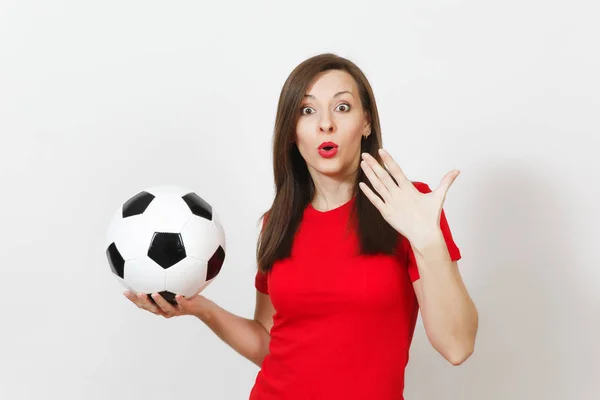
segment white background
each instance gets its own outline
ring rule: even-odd
[[[598,6],[589,1],[532,1],[335,2],[61,1],[1,1],[0,6],[0,223],[2,316],[0,328],[0,399],[247,399],[258,370],[193,317],[166,320],[136,308],[122,294],[123,289],[110,273],[102,244],[110,216],[129,195],[156,184],[175,184],[191,187],[213,204],[222,217],[229,251],[221,275],[203,294],[233,313],[251,318],[254,307],[254,256],[259,214],[269,207],[273,194],[271,143],[278,94],[285,79],[298,62],[322,52],[333,52],[355,61],[370,78],[379,106],[385,146],[413,180],[427,181],[434,189],[444,174],[455,167],[462,172],[449,192],[445,207],[454,236],[463,253],[461,271],[480,312],[480,329],[475,353],[464,365],[453,367],[429,346],[421,324],[417,328],[406,375],[406,399],[546,399],[600,399],[600,339],[599,198],[600,68]]]

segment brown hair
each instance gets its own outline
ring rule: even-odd
[[[308,87],[317,74],[330,70],[344,70],[353,77],[357,85],[362,106],[370,118],[371,134],[361,140],[361,152],[367,152],[382,163],[377,150],[382,147],[382,141],[379,117],[373,91],[365,75],[353,62],[331,53],[326,53],[309,58],[298,65],[291,73],[284,84],[280,94],[276,117],[273,141],[273,165],[275,189],[275,196],[271,208],[262,215],[263,225],[256,247],[256,257],[259,270],[263,272],[269,271],[277,260],[289,257],[294,237],[302,218],[305,207],[312,201],[315,189],[305,162],[294,142],[296,126],[299,118],[302,99]],[[359,181],[365,182],[373,191],[373,186],[358,164],[353,193],[356,197],[349,222],[356,223],[361,254],[394,253],[401,235],[387,223],[358,186]]]

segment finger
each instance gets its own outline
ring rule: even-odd
[[[138,307],[140,308],[144,308],[143,305],[144,303],[142,297],[143,294],[138,293],[138,294],[133,293],[130,291],[125,291],[124,293],[125,297],[133,303]]]
[[[373,172],[386,188],[390,194],[393,189],[399,187],[392,178],[391,174],[379,163],[380,162],[368,153],[363,153],[363,159],[366,161]]]
[[[147,294],[145,293],[141,293],[141,292],[137,294],[138,301],[140,308],[142,308],[158,315],[163,315],[162,310],[156,305],[151,302]]]
[[[383,149],[379,149],[379,153],[382,158],[382,160],[388,168],[390,172],[396,181],[399,186],[412,186],[412,184],[406,176],[401,168],[387,151]]]
[[[179,309],[185,308],[186,307],[189,300],[182,295],[180,294],[176,294],[175,296],[175,300],[177,304]]]
[[[153,293],[152,298],[156,303],[161,310],[168,316],[174,316],[178,314],[179,314],[179,309],[174,306],[163,298],[159,293]]]
[[[385,204],[382,199],[373,192],[368,186],[368,185],[363,182],[359,182],[359,186],[363,191],[367,197],[381,213]]]
[[[360,165],[373,187],[381,197],[385,201],[389,201],[391,198],[391,194],[388,188],[383,183],[375,173],[370,163],[365,160],[363,160]]]
[[[143,301],[140,296],[132,293],[128,291],[124,292],[125,297],[129,300],[136,306],[141,309],[143,309],[147,311],[151,311],[152,310],[147,310],[145,306]]]
[[[442,202],[444,202],[447,194],[451,186],[454,182],[460,173],[457,169],[449,172],[444,176],[439,185],[434,191],[435,195],[441,198]]]
[[[132,293],[130,291],[126,291],[123,293],[126,298],[136,305],[138,305],[138,300],[136,296]]]
[[[179,309],[180,314],[190,314],[191,312],[190,308],[191,306],[191,299],[187,298],[181,294],[177,294],[175,297],[175,302],[176,300],[178,311]]]

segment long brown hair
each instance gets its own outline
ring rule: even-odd
[[[315,189],[306,164],[294,142],[296,126],[299,118],[302,99],[308,87],[317,74],[330,70],[344,70],[353,77],[358,87],[362,106],[370,118],[371,134],[361,140],[361,152],[367,152],[382,163],[378,150],[382,145],[380,122],[373,91],[364,73],[351,61],[331,53],[326,53],[309,58],[298,65],[291,73],[282,87],[278,103],[273,140],[273,165],[275,189],[275,197],[271,206],[262,216],[264,223],[256,247],[257,264],[260,271],[265,272],[269,271],[277,260],[289,257],[294,237],[302,218],[305,207],[313,200]],[[361,168],[357,165],[357,173],[352,192],[356,197],[349,222],[356,224],[361,254],[394,253],[401,235],[387,223],[358,186],[359,181],[365,182],[373,191],[373,187]]]

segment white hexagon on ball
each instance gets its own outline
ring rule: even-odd
[[[130,287],[134,288],[137,292],[141,292],[150,294],[156,292],[160,292],[165,290],[166,271],[151,259],[145,256],[130,260],[125,262],[124,279]]]
[[[167,291],[178,294],[181,294],[187,297],[191,296],[197,293],[205,282],[207,273],[207,262],[190,256],[187,257],[168,269],[167,268],[165,277],[166,281],[165,287]]]
[[[154,234],[154,229],[147,219],[141,215],[138,215],[123,219],[117,222],[117,228],[114,232],[114,242],[125,260],[129,260],[144,256],[148,251],[150,242]]]
[[[158,196],[153,200],[143,214],[145,219],[155,232],[160,232],[179,233],[190,219],[192,214],[190,209],[181,196],[175,194],[167,193]]]
[[[214,223],[203,218],[193,216],[187,224],[183,228],[181,232],[182,239],[186,245],[186,251],[187,255],[207,262],[219,245],[219,243],[224,243]]]

